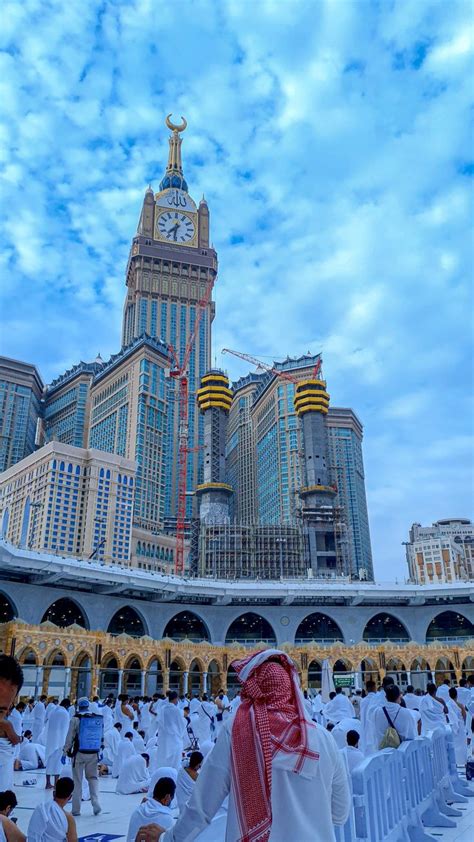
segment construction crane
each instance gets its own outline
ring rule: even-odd
[[[298,378],[288,372],[269,364],[264,363],[257,358],[241,352],[225,348],[221,350],[223,354],[230,354],[244,360],[269,373],[287,380],[295,384],[302,378]],[[318,379],[321,372],[322,362],[321,354],[320,356],[319,354],[317,362],[311,374],[311,379]]]
[[[188,447],[188,421],[189,407],[188,403],[189,393],[188,367],[191,353],[199,330],[203,314],[210,302],[213,289],[214,281],[210,280],[204,298],[198,301],[195,322],[184,351],[181,362],[178,353],[173,344],[168,346],[172,357],[173,367],[170,371],[170,376],[178,382],[178,497],[177,514],[175,574],[181,577],[184,573],[184,548],[185,532],[188,454],[199,451],[200,447]]]

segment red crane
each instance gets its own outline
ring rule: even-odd
[[[200,447],[188,447],[188,401],[189,393],[188,366],[191,353],[198,333],[204,310],[208,307],[213,289],[214,282],[212,279],[207,288],[204,298],[198,301],[195,323],[185,348],[183,358],[181,362],[174,346],[169,345],[174,367],[170,370],[170,376],[178,380],[178,496],[177,517],[175,574],[179,576],[184,574],[184,551],[186,504],[188,453],[199,451]]]
[[[298,383],[301,378],[297,378],[289,372],[278,368],[273,365],[261,362],[259,359],[248,354],[225,348],[222,351],[223,354],[228,353],[246,361],[272,374],[274,374],[293,383]],[[311,379],[318,379],[321,372],[322,362],[321,356],[319,354],[317,362],[311,374]]]

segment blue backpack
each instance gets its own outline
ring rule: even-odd
[[[83,714],[78,716],[79,720],[79,725],[77,743],[77,751],[85,753],[97,753],[101,750],[103,727],[103,717],[96,714]]]

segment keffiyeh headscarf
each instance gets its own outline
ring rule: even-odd
[[[285,653],[278,650],[267,650],[232,663],[242,685],[240,705],[236,713],[232,729],[231,773],[240,831],[240,842],[268,842],[272,823],[271,798],[272,776],[272,762],[277,754],[282,768],[305,777],[313,777],[316,772],[316,763],[320,755],[310,747],[311,732],[316,726],[306,718],[296,669],[293,663]]]

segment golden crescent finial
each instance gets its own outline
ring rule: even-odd
[[[187,121],[183,116],[181,117],[182,121],[182,125],[176,125],[170,121],[171,113],[166,117],[166,124],[168,128],[172,131],[181,132],[185,130],[187,126]]]

